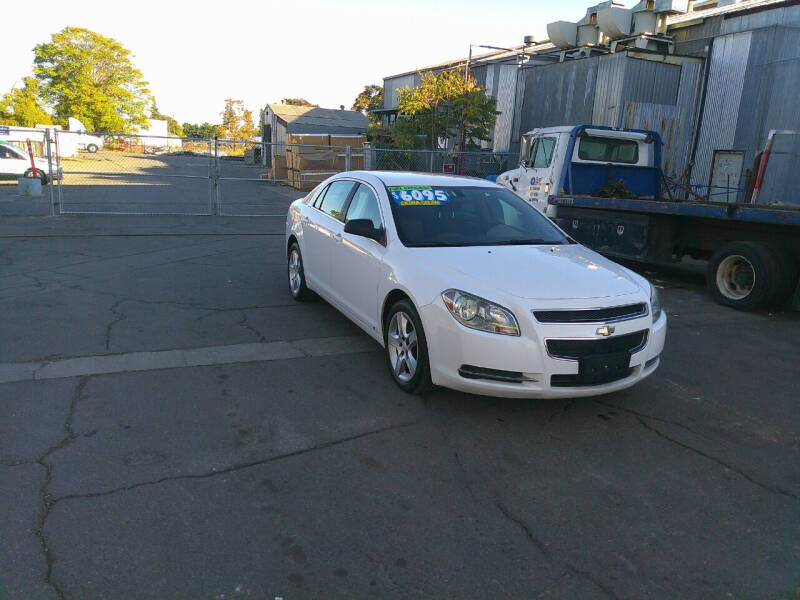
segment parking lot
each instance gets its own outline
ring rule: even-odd
[[[0,599],[115,598],[645,598],[797,598],[800,593],[800,432],[797,313],[740,313],[713,305],[693,272],[664,270],[647,273],[661,288],[670,323],[662,365],[653,377],[622,393],[581,400],[522,401],[471,396],[440,389],[421,397],[405,395],[392,384],[379,346],[323,301],[295,304],[287,292],[282,218],[87,216],[43,217],[47,202],[26,204],[0,192],[0,532]],[[295,192],[280,187],[268,208],[283,213]]]

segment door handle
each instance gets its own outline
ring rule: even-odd
[[[309,221],[309,217],[304,215],[301,219],[303,223],[308,223]]]
[[[337,241],[341,242],[343,237],[341,233],[338,233],[334,234],[334,238],[335,237]]]

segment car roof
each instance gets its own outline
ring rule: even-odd
[[[497,187],[497,184],[487,180],[474,177],[440,174],[431,174],[415,172],[389,171],[353,171],[340,174],[366,178],[374,178],[379,180],[387,186],[407,186],[422,185],[442,187],[457,186]]]

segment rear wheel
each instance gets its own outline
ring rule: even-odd
[[[741,310],[757,310],[773,300],[779,275],[779,271],[776,257],[770,249],[760,244],[749,242],[733,242],[719,249],[712,257],[708,264],[707,283],[711,294],[718,303]]]
[[[289,247],[287,265],[289,289],[292,296],[296,301],[304,301],[309,299],[311,293],[307,287],[304,273],[302,257],[298,244],[294,241]]]
[[[390,309],[384,325],[384,338],[387,363],[391,374],[397,385],[406,392],[414,394],[421,394],[432,388],[426,338],[419,315],[411,302],[405,299],[397,302]]]
[[[48,185],[49,180],[47,175],[42,169],[36,169],[36,176],[40,179],[42,186]],[[24,177],[29,178],[34,178],[33,169],[29,169],[24,173]]]
[[[93,143],[86,145],[86,150],[91,153],[96,153],[99,149],[97,145]]]

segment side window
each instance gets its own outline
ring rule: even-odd
[[[0,158],[18,158],[17,155],[10,150],[6,147],[4,146],[0,146]]]
[[[351,201],[346,216],[346,221],[354,219],[368,219],[372,221],[374,228],[379,229],[382,225],[381,216],[376,196],[370,188],[364,184],[360,184]]]
[[[552,160],[556,139],[552,137],[544,137],[539,139],[532,160],[531,166],[534,168],[544,168],[549,167]]]
[[[322,197],[323,186],[320,185],[310,192],[306,198],[305,203],[313,206]]]
[[[323,197],[321,202],[320,209],[324,212],[339,220],[343,220],[342,210],[354,184],[352,181],[339,180],[330,184]]]

